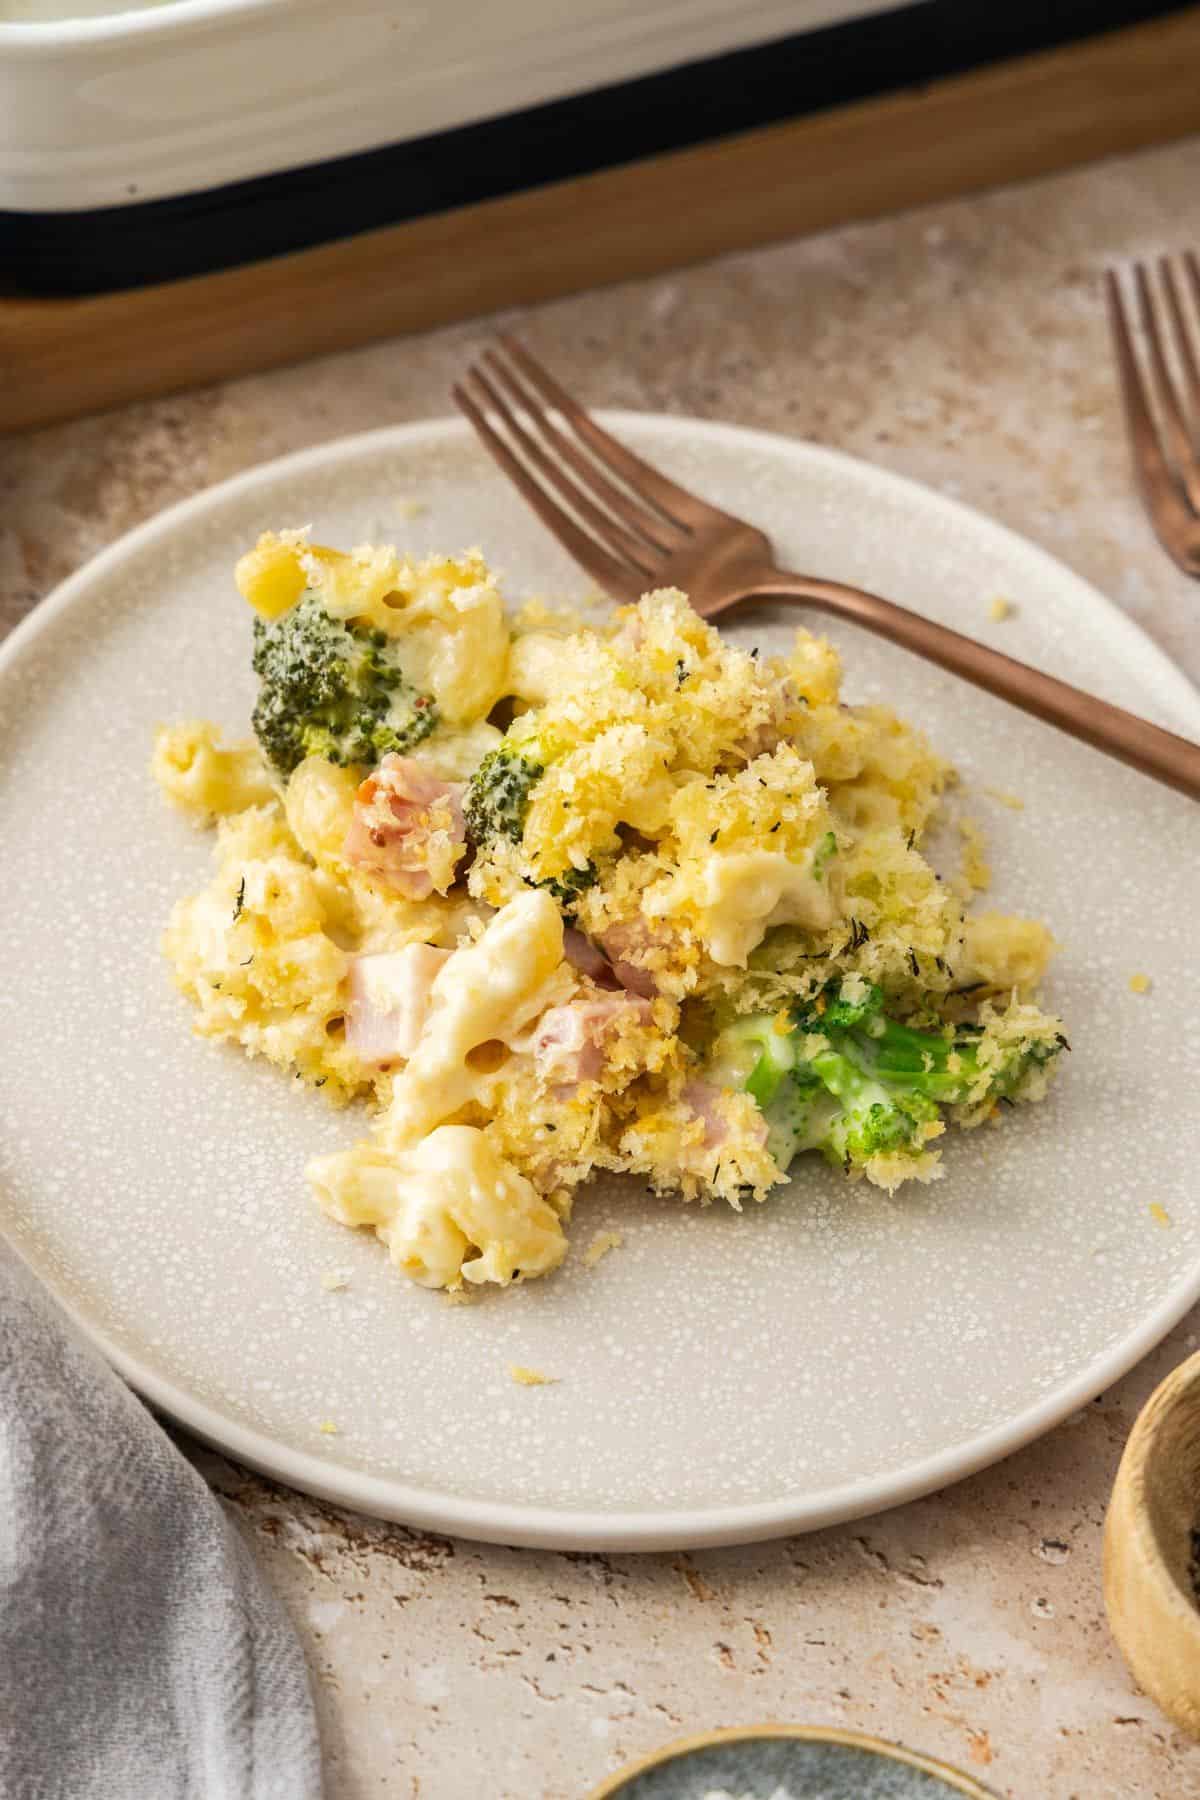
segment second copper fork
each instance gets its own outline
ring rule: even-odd
[[[1105,274],[1109,313],[1135,470],[1148,514],[1161,543],[1185,573],[1200,578],[1200,458],[1197,454],[1197,428],[1200,418],[1200,265],[1192,251],[1175,261],[1164,255],[1157,264],[1158,301],[1149,270],[1140,261],[1132,267],[1137,316],[1145,344],[1146,375],[1142,373],[1134,343],[1134,334],[1116,271]],[[1172,373],[1172,353],[1178,373]]]
[[[630,602],[652,587],[678,586],[701,615],[712,618],[747,600],[784,599],[852,620],[1195,799],[1200,799],[1200,746],[907,609],[852,586],[780,569],[764,532],[700,499],[645,462],[600,426],[519,343],[504,336],[505,357],[490,349],[453,394],[493,457],[568,552],[612,597]]]

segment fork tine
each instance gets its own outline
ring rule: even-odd
[[[452,389],[453,397],[490,453],[546,526],[583,568],[609,593],[616,597],[637,599],[644,585],[636,572],[614,558],[574,521],[530,474],[505,441],[492,427],[482,410],[464,388],[456,383]]]
[[[1131,334],[1116,272],[1107,269],[1105,279],[1109,317],[1136,477],[1157,535],[1167,550],[1186,571],[1189,566],[1182,548],[1194,533],[1195,522],[1164,458],[1135,356]]]
[[[521,343],[505,332],[497,336],[528,380],[553,407],[564,416],[601,461],[674,524],[695,528],[706,523],[725,522],[728,516],[672,482],[610,435],[575,401]]]
[[[646,577],[652,575],[655,558],[652,552],[617,520],[596,506],[531,435],[484,369],[477,363],[468,374],[503,421],[511,437],[519,446],[527,461],[534,466],[544,487],[550,485],[582,517],[602,546],[622,558]]]
[[[633,496],[628,489],[618,489],[608,478],[597,463],[554,423],[541,397],[531,393],[518,376],[491,348],[482,357],[517,401],[535,421],[541,433],[605,505],[642,537],[655,552],[663,554],[687,541],[691,534]]]
[[[1159,262],[1160,277],[1166,297],[1193,421],[1200,415],[1200,366],[1197,362],[1192,331],[1189,327],[1184,309],[1173,263],[1170,257],[1164,255]]]
[[[1194,305],[1200,312],[1200,264],[1194,251],[1188,250],[1183,254],[1182,261],[1191,291]]]
[[[1134,274],[1141,322],[1154,381],[1159,396],[1159,407],[1169,449],[1175,461],[1177,472],[1190,492],[1192,484],[1187,478],[1192,469],[1194,458],[1190,436],[1179,402],[1176,385],[1168,366],[1146,266],[1140,262],[1135,265]]]
[[[1118,368],[1127,420],[1139,469],[1145,456],[1165,476],[1166,466],[1162,459],[1155,426],[1151,415],[1134,353],[1132,339],[1115,270],[1109,269],[1105,277],[1110,325],[1116,351]]]

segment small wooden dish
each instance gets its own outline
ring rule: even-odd
[[[1200,1357],[1198,1353],[1178,1367],[1157,1389],[1137,1419],[1121,1460],[1106,1520],[1104,1544],[1104,1592],[1111,1630],[1134,1678],[1178,1728],[1200,1740],[1200,1603],[1196,1591],[1195,1531],[1200,1530]]]

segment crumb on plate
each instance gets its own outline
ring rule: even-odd
[[[1002,597],[996,597],[991,602],[989,608],[989,616],[993,621],[1002,622],[1015,614],[1016,609],[1012,602]]]
[[[987,797],[1013,811],[1024,811],[1025,803],[1020,797],[1005,790],[992,787],[986,787],[982,790]]]
[[[992,876],[991,868],[986,856],[986,840],[978,822],[966,816],[958,821],[957,829],[962,842],[962,851],[959,873],[956,879],[957,890],[965,900],[975,893],[984,892],[990,887]]]
[[[621,1247],[624,1241],[623,1233],[616,1231],[603,1231],[595,1233],[584,1255],[584,1262],[589,1268],[595,1266],[611,1251]]]

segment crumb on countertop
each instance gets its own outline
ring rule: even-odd
[[[511,1380],[518,1385],[532,1387],[555,1384],[560,1378],[548,1375],[538,1370],[520,1364],[509,1364],[508,1372]]]
[[[428,512],[429,507],[426,501],[411,496],[403,495],[397,498],[396,507],[396,512],[401,519],[412,520]]]
[[[319,1430],[322,1435],[338,1435],[339,1431],[337,1424],[329,1420],[324,1420],[319,1423]]]
[[[996,597],[991,602],[989,608],[989,617],[994,621],[1000,622],[1014,615],[1017,609],[1012,602],[1002,597]]]
[[[443,1303],[449,1306],[464,1307],[472,1305],[477,1296],[463,1287],[446,1289],[443,1294]]]
[[[328,1292],[338,1292],[349,1288],[349,1278],[340,1270],[331,1270],[324,1273],[321,1277],[321,1287]]]
[[[1172,1220],[1168,1211],[1158,1202],[1152,1202],[1149,1206],[1150,1215],[1156,1224],[1163,1228],[1171,1228]]]
[[[1025,803],[1020,797],[1005,790],[986,786],[982,791],[989,798],[1014,811],[1024,811]]]
[[[1144,994],[1149,992],[1152,985],[1151,978],[1143,973],[1136,973],[1130,976],[1128,984],[1130,991],[1136,994]]]
[[[595,1266],[611,1251],[621,1247],[624,1241],[623,1234],[617,1231],[601,1231],[594,1234],[590,1243],[584,1254],[584,1262],[589,1268]]]

